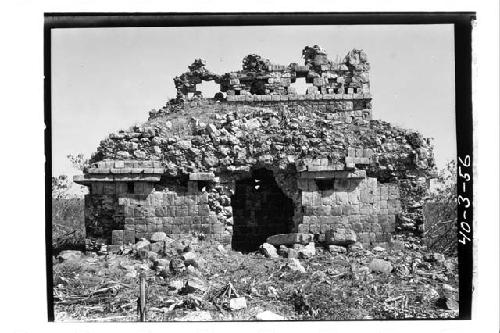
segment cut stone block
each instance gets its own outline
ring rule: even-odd
[[[284,245],[303,244],[305,245],[312,241],[314,236],[312,234],[298,233],[290,233],[286,234],[279,234],[273,235],[267,238],[266,242],[272,245],[277,246]]]
[[[356,234],[353,230],[347,229],[331,229],[326,232],[325,237],[325,241],[327,245],[337,245],[346,246],[352,244],[356,242]]]
[[[123,245],[124,243],[124,230],[113,230],[112,233],[112,244],[115,245]]]

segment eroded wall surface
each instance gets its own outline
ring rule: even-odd
[[[88,235],[113,240],[149,237],[153,232],[161,231],[174,236],[189,233],[198,233],[226,243],[234,241],[243,247],[260,241],[273,233],[288,232],[312,233],[319,242],[325,238],[329,230],[352,230],[360,242],[371,245],[387,242],[400,221],[422,221],[420,208],[415,205],[425,193],[423,184],[435,171],[431,141],[415,131],[398,128],[386,122],[372,119],[372,97],[369,90],[369,64],[363,51],[355,50],[339,61],[331,61],[320,47],[314,46],[303,49],[304,65],[279,66],[257,55],[250,55],[244,59],[242,70],[219,75],[206,69],[204,61],[196,60],[185,73],[174,79],[179,95],[159,110],[152,110],[146,123],[113,133],[101,142],[83,177],[74,180],[90,187],[90,193],[86,199],[86,223]],[[200,98],[195,86],[205,80],[215,80],[225,94],[212,99]],[[256,180],[252,174],[257,170],[266,170],[272,173],[272,190],[259,192],[250,182]],[[297,95],[290,85],[300,76],[313,86],[305,95]],[[292,207],[284,210],[286,218],[282,219],[265,205],[283,207],[291,203]],[[187,94],[195,92],[195,96],[189,99]],[[243,235],[251,237],[249,243]]]

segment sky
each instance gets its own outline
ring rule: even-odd
[[[370,81],[372,96],[373,118],[387,121],[399,126],[420,131],[423,135],[434,139],[436,164],[441,168],[456,156],[454,77],[454,42],[452,25],[352,25],[348,26],[268,26],[234,27],[118,28],[53,29],[51,54],[52,68],[52,149],[53,175],[78,173],[65,157],[69,154],[83,153],[88,157],[95,151],[100,141],[109,134],[147,120],[149,110],[163,106],[177,94],[172,79],[185,71],[195,58],[205,58],[208,69],[219,74],[241,69],[241,61],[247,54],[256,53],[278,64],[303,63],[301,52],[304,46],[317,44],[327,51],[330,59],[343,58],[348,51],[354,48],[365,50],[371,66]]]

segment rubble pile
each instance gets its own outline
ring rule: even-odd
[[[413,140],[416,132],[395,127],[384,121],[375,120],[350,123],[329,120],[328,115],[313,109],[304,108],[291,114],[285,106],[278,111],[257,107],[247,107],[222,114],[214,114],[210,122],[205,123],[193,118],[190,133],[180,136],[173,133],[168,115],[134,127],[129,131],[123,131],[111,135],[100,143],[98,150],[92,161],[103,160],[147,159],[160,161],[170,175],[193,172],[206,172],[226,169],[232,166],[238,167],[251,166],[257,163],[284,168],[290,163],[299,159],[316,158],[327,158],[331,164],[346,164],[346,157],[366,157],[370,159],[361,166],[371,175],[389,180],[395,177],[426,175],[435,171],[431,142],[427,139]]]
[[[147,279],[147,321],[255,320],[321,320],[453,318],[458,315],[457,259],[426,251],[418,239],[401,238],[394,241],[402,246],[397,249],[374,248],[370,251],[352,245],[339,247],[344,251],[327,251],[320,245],[290,243],[293,242],[306,243],[306,238],[275,237],[269,241],[288,244],[288,256],[281,249],[278,254],[274,245],[264,243],[262,252],[243,255],[219,244],[208,243],[192,236],[176,240],[157,232],[150,241],[142,239],[136,243],[97,252],[63,251],[54,258],[54,302],[57,321],[76,320],[136,321],[137,314],[138,276],[144,273]],[[300,256],[293,256],[295,249]]]

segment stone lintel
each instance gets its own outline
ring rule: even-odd
[[[141,167],[137,168],[89,168],[87,171],[88,174],[163,174],[164,172],[164,168],[152,168],[154,167],[148,168]]]
[[[299,173],[299,178],[306,179],[335,179],[356,178],[366,178],[366,170],[356,170],[352,171],[344,170],[331,170],[329,171],[304,171]]]
[[[229,172],[250,172],[250,166],[229,166],[225,169]]]
[[[215,179],[215,174],[211,172],[197,172],[195,173],[190,173],[189,176],[189,180],[198,181],[214,181]]]
[[[75,175],[73,179],[74,182],[79,184],[86,185],[97,182],[151,182],[159,182],[161,177],[160,175],[152,174],[87,174],[83,175]]]

